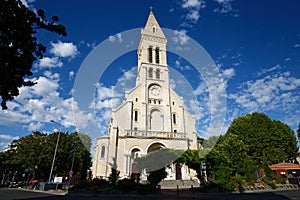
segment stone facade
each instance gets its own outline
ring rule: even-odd
[[[150,152],[162,148],[168,148],[185,150],[198,148],[197,137],[195,129],[195,119],[184,107],[183,98],[171,89],[169,71],[167,63],[167,59],[166,48],[167,40],[154,15],[151,11],[145,26],[141,31],[141,36],[137,51],[138,57],[138,69],[136,80],[136,86],[130,91],[126,92],[124,103],[112,112],[107,135],[98,138],[94,154],[92,170],[94,177],[108,178],[112,165],[116,159],[117,168],[120,172],[120,178],[130,177],[134,169],[133,164],[135,157],[145,155]],[[165,169],[168,173],[167,180],[174,180],[178,179],[187,180],[194,178],[195,173],[186,166],[171,165]]]

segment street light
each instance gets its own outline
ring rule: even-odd
[[[53,158],[52,163],[52,164],[51,168],[48,182],[50,183],[51,181],[52,174],[55,161],[57,150],[60,137],[60,130],[58,133],[57,141],[55,149]],[[61,126],[62,125],[58,123],[53,120],[50,121],[53,123],[55,123]]]
[[[73,169],[75,156],[76,148],[78,146],[74,146],[76,147],[72,150],[74,151],[73,154],[72,162],[71,167],[69,174],[69,188],[70,186],[73,173]],[[77,145],[76,143],[75,145]]]

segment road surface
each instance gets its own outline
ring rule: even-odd
[[[274,191],[270,192],[248,193],[237,194],[229,193],[198,193],[186,192],[180,191],[178,195],[177,195],[176,191],[170,192],[163,191],[157,194],[141,195],[128,194],[124,195],[109,195],[91,194],[87,195],[81,194],[65,194],[61,192],[47,192],[31,191],[20,189],[4,188],[0,188],[0,200],[14,200],[18,199],[27,200],[63,200],[79,200],[83,199],[92,200],[116,200],[121,199],[152,200],[160,200],[165,199],[169,200],[178,199],[182,200],[189,199],[214,200],[261,200],[259,199],[268,200],[300,200],[300,190]]]

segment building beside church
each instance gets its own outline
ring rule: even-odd
[[[125,100],[122,105],[112,111],[112,115],[109,124],[107,135],[97,138],[93,161],[92,169],[93,177],[106,178],[110,175],[112,165],[116,157],[117,170],[120,170],[120,178],[129,178],[132,174],[134,170],[134,159],[138,156],[143,156],[160,148],[168,148],[184,150],[191,149],[198,149],[197,135],[195,128],[195,119],[184,107],[184,101],[170,86],[170,74],[167,62],[167,40],[152,11],[151,11],[145,26],[141,31],[141,37],[137,48],[138,62],[136,85],[132,90],[126,92],[125,96]],[[165,169],[168,173],[166,180],[192,180],[196,175],[184,165],[174,164]]]

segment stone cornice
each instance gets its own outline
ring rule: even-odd
[[[165,38],[155,37],[146,35],[142,35],[141,38],[141,40],[145,40],[148,41],[161,43],[166,44],[167,43],[167,39]]]

